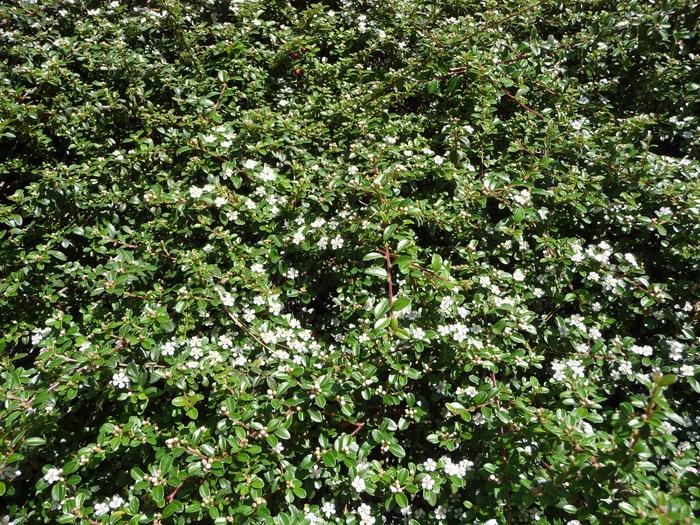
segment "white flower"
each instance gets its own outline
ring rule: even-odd
[[[553,379],[555,381],[563,381],[567,376],[568,371],[572,378],[582,378],[585,374],[585,370],[580,360],[571,359],[567,361],[552,361],[551,366],[554,372]]]
[[[161,354],[164,356],[173,356],[177,347],[177,343],[175,340],[171,340],[161,345]]]
[[[690,377],[694,376],[694,366],[690,365],[685,364],[687,365],[683,365],[679,368],[679,372],[682,376],[686,377]]]
[[[294,268],[289,268],[286,274],[287,278],[294,280],[299,276],[299,271]]]
[[[371,507],[368,505],[363,503],[357,508],[357,513],[360,517],[360,525],[373,525],[377,519],[371,516]]]
[[[48,484],[52,484],[60,480],[62,473],[62,469],[51,468],[44,474],[43,478]]]
[[[244,166],[246,169],[250,169],[251,170],[256,168],[257,164],[257,163],[255,160],[249,159],[245,161]]]
[[[262,180],[266,182],[270,182],[275,180],[276,179],[276,175],[274,171],[270,166],[266,165],[265,165],[261,171],[259,175]]]
[[[425,490],[432,490],[435,484],[434,480],[430,475],[426,475],[426,476],[422,478],[421,483],[422,488]]]
[[[235,302],[232,294],[228,292],[219,292],[219,295],[223,305],[227,307],[233,307]]]
[[[215,206],[220,208],[222,206],[228,202],[227,199],[221,196],[217,196],[214,202]]]
[[[329,502],[325,502],[322,506],[321,508],[321,512],[325,515],[326,518],[330,518],[331,516],[335,515],[336,511],[335,506],[333,503]]]
[[[194,359],[200,359],[203,355],[203,351],[201,347],[199,346],[193,346],[190,352],[190,356]]]
[[[435,155],[433,159],[434,163],[439,166],[440,164],[441,166],[444,162],[444,158],[443,157],[439,155]]]
[[[31,341],[33,346],[39,346],[50,332],[52,328],[48,327],[44,327],[46,328],[38,329],[32,336]]]
[[[251,266],[251,271],[255,273],[261,274],[264,273],[264,269],[263,265],[259,263],[256,263]]]
[[[675,361],[679,361],[682,357],[684,345],[678,341],[674,340],[667,341],[668,347],[669,345],[670,358]]]
[[[277,454],[281,454],[283,452],[284,448],[283,444],[280,442],[278,442],[273,448],[272,450]]]
[[[395,494],[403,491],[403,490],[399,481],[395,480],[389,487],[391,492]]]
[[[193,198],[199,198],[203,195],[204,189],[196,186],[192,186],[189,190],[189,195]]]
[[[233,348],[233,339],[231,339],[231,336],[225,334],[219,336],[219,346],[225,350],[228,350],[229,348]]]
[[[124,499],[117,495],[114,495],[109,502],[109,507],[113,509],[117,509],[123,505],[124,503]]]
[[[363,492],[366,488],[366,483],[361,477],[357,476],[353,479],[352,484],[353,488],[359,493]]]
[[[643,356],[651,356],[653,352],[652,346],[646,345],[641,346],[637,345],[631,345],[630,350],[634,353]]]
[[[127,389],[130,385],[130,381],[124,372],[117,372],[113,374],[111,384],[117,388],[123,389]]]
[[[426,337],[426,333],[422,328],[418,327],[414,328],[412,331],[414,338],[420,340],[424,340]]]
[[[304,517],[307,521],[309,525],[320,525],[323,523],[323,519],[318,516],[317,516],[311,511],[307,511]]]
[[[107,514],[111,511],[110,510],[109,506],[105,503],[98,503],[94,505],[94,512],[96,516],[102,516]]]
[[[442,520],[446,519],[447,515],[445,509],[442,505],[439,505],[434,511],[435,518],[438,520]]]
[[[453,477],[464,478],[469,470],[474,466],[473,462],[468,460],[462,460],[458,463],[454,463],[450,458],[443,458],[444,467],[443,468],[446,475]]]
[[[520,269],[516,269],[513,273],[513,279],[516,281],[520,282],[524,281],[525,277],[525,274]]]
[[[344,245],[344,241],[341,236],[337,235],[339,236],[334,237],[330,242],[333,249],[341,249]]]
[[[326,222],[327,221],[323,218],[321,217],[317,217],[311,224],[311,228],[317,229],[322,227]]]
[[[528,204],[531,200],[531,195],[529,190],[523,189],[512,197],[513,201],[520,205],[524,205]]]
[[[424,469],[428,472],[432,472],[436,470],[437,464],[432,458],[427,459],[423,464]]]

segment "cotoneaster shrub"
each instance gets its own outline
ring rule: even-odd
[[[37,0],[0,5],[0,373],[0,506],[5,524],[225,524],[533,523],[542,524],[697,523],[700,512],[698,429],[700,201],[698,150],[698,12],[691,1],[397,1],[365,2]]]

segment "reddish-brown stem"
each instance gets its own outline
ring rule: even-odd
[[[545,118],[542,113],[525,104],[519,100],[511,93],[506,89],[502,87],[502,92],[508,97],[515,102],[522,108],[535,114],[541,118]]]
[[[358,422],[360,423],[355,423],[355,428],[351,433],[350,435],[355,435],[361,430],[364,428],[365,424],[364,422]]]
[[[166,497],[166,502],[170,503],[174,500],[177,495],[179,491],[185,484],[187,482],[189,478],[186,478],[183,482],[172,490]]]
[[[394,297],[393,292],[392,269],[391,256],[389,248],[387,244],[385,244],[384,249],[384,253],[386,264],[387,279],[388,289],[389,311],[389,317],[393,320],[393,309]]]

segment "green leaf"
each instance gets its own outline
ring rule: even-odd
[[[446,408],[452,413],[456,415],[459,415],[465,412],[467,412],[467,410],[461,403],[457,402],[450,402],[446,404]]]
[[[660,386],[668,386],[676,382],[677,378],[674,374],[666,374],[662,376],[657,380],[657,384]]]
[[[373,311],[375,318],[380,318],[389,311],[389,300],[385,298],[378,302]]]
[[[163,518],[167,518],[173,515],[173,514],[182,512],[184,507],[182,503],[178,500],[174,500],[165,507],[162,512]]]
[[[400,445],[396,443],[394,443],[389,445],[389,450],[391,454],[398,458],[403,458],[406,454],[404,448]]]
[[[57,483],[53,485],[51,492],[52,499],[55,501],[61,501],[66,495],[66,488],[63,483]]]
[[[393,307],[394,311],[399,311],[404,309],[410,305],[411,303],[411,299],[402,295],[394,300]]]
[[[383,254],[376,252],[370,252],[364,256],[362,260],[365,261],[370,261],[376,259],[383,259],[385,256]]]
[[[514,211],[513,216],[513,221],[516,223],[521,223],[525,215],[525,210],[521,208],[518,208]]]
[[[336,464],[336,460],[335,455],[332,451],[328,451],[323,454],[322,458],[324,463],[327,467],[334,467]]]
[[[379,277],[385,279],[387,278],[387,272],[384,268],[380,267],[373,267],[366,270],[365,271],[366,274],[376,277]]]
[[[159,504],[163,502],[164,500],[164,487],[161,485],[157,485],[152,488],[151,494],[155,502]]]
[[[385,317],[385,318],[378,319],[374,324],[374,329],[376,330],[380,330],[384,329],[389,326],[390,322],[391,324],[391,319]]]
[[[403,508],[407,507],[409,503],[407,498],[405,494],[401,492],[397,492],[394,496],[395,501],[399,507]]]

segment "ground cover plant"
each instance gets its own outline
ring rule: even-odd
[[[329,1],[180,0],[11,0],[0,6],[0,523],[151,524],[514,524],[697,523],[700,515],[698,342],[700,245],[698,11],[686,0]]]

